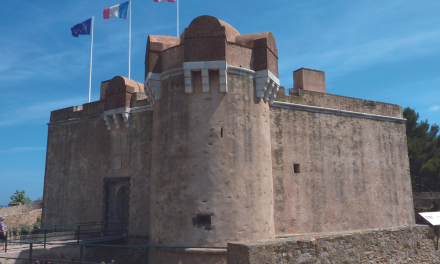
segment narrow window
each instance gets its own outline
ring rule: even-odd
[[[300,173],[300,164],[294,164],[294,173]]]
[[[223,136],[223,128],[221,128],[221,139]]]
[[[193,225],[199,228],[203,228],[207,230],[211,230],[212,229],[211,214],[198,214],[192,219],[193,221]]]
[[[211,31],[211,36],[212,34],[212,29]]]
[[[196,225],[203,226],[210,226],[211,224],[211,216],[209,215],[197,215],[196,218]]]
[[[197,37],[199,35],[199,31],[197,29]]]

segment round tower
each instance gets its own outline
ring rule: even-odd
[[[202,16],[193,20],[180,37],[149,36],[146,57],[146,91],[154,107],[150,214],[151,218],[150,239],[153,244],[185,246],[226,246],[227,242],[274,238],[273,193],[269,105],[275,96],[279,86],[278,75],[277,51],[273,35],[269,33],[241,35],[232,26],[211,16]]]

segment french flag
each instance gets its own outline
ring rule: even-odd
[[[154,0],[154,2],[171,2],[176,3],[176,0]]]
[[[108,19],[110,18],[117,17],[125,19],[127,19],[127,14],[129,3],[129,1],[126,2],[121,4],[120,4],[104,9],[103,14],[104,19]]]

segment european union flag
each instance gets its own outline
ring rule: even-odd
[[[76,25],[71,28],[72,34],[74,37],[78,37],[78,35],[90,35],[91,24],[91,20],[93,19],[89,19],[85,21]]]

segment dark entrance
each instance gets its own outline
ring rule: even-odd
[[[108,235],[115,235],[125,233],[126,228],[128,219],[128,198],[129,180],[128,176],[123,178],[110,178],[104,179],[104,222],[105,230],[109,232]]]

